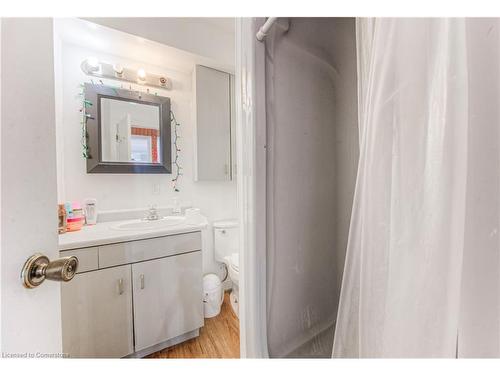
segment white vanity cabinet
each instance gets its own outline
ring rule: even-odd
[[[64,284],[61,290],[62,308],[63,344],[64,352],[74,357],[97,358],[117,358],[126,356],[134,352],[133,339],[132,298],[131,265],[116,267],[77,274],[72,281]]]
[[[139,351],[194,330],[203,325],[203,318],[199,310],[199,303],[202,292],[201,258],[197,252],[132,264],[134,311],[135,349]]]
[[[143,356],[198,335],[199,329],[203,324],[201,231],[193,232],[116,243],[78,249],[71,249],[60,251],[61,256],[77,256],[80,262],[77,275],[69,282],[61,285],[62,309],[63,351],[71,357],[98,358],[116,358],[128,356]]]

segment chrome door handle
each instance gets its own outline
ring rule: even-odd
[[[121,277],[118,281],[118,290],[120,295],[122,295],[124,292],[123,284],[123,280]]]
[[[140,277],[140,289],[144,289],[145,288],[144,275],[145,274],[141,274]]]
[[[21,274],[23,285],[27,288],[31,289],[37,287],[46,279],[56,281],[68,282],[75,276],[78,266],[78,258],[74,256],[59,258],[51,262],[44,254],[36,253],[27,260],[24,265]]]

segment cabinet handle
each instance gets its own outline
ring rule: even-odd
[[[144,274],[141,274],[140,277],[140,288],[143,289],[145,288],[144,278]]]
[[[121,277],[118,281],[118,290],[120,295],[122,295],[124,292],[123,284],[123,280]]]

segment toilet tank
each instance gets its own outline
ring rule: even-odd
[[[225,220],[223,221],[213,222],[214,236],[214,245],[215,261],[223,262],[225,257],[229,256],[233,253],[238,252],[238,222],[235,220]]]

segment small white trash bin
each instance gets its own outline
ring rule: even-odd
[[[212,273],[204,276],[203,279],[203,293],[204,315],[205,318],[211,318],[216,316],[220,313],[221,307],[223,300],[223,294],[221,282],[220,278],[216,275]]]

